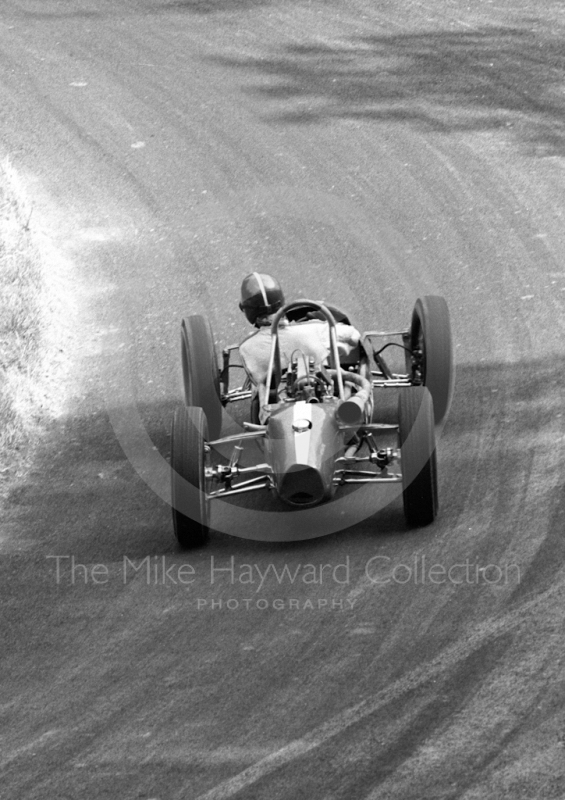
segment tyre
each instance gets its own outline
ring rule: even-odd
[[[436,458],[433,400],[426,386],[402,387],[399,397],[399,435],[401,456],[404,514],[408,525],[415,527],[426,526],[435,520],[438,509],[437,465]]]
[[[182,365],[185,400],[186,405],[190,407],[198,407],[203,409],[207,419],[211,440],[220,437],[222,424],[222,406],[220,398],[220,383],[212,331],[209,321],[201,315],[192,315],[182,320],[181,331]]]
[[[201,408],[183,406],[178,408],[174,415],[171,438],[171,498],[174,532],[181,547],[187,549],[202,545],[207,541],[209,533],[209,501],[206,497],[206,480],[205,475],[206,453],[205,442],[208,437],[206,418]]]
[[[415,385],[421,384],[427,387],[432,395],[434,410],[435,424],[439,425],[446,419],[451,403],[454,384],[454,365],[451,329],[448,307],[443,297],[431,295],[418,299],[413,312],[410,333],[410,340],[412,379]]]

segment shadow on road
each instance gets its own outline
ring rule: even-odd
[[[354,37],[335,44],[304,44],[288,46],[278,54],[249,58],[218,59],[226,67],[249,71],[272,81],[248,90],[253,94],[271,102],[270,118],[275,121],[304,124],[339,118],[393,122],[439,132],[482,131],[507,128],[535,153],[543,155],[559,155],[565,153],[565,95],[562,89],[565,75],[565,54],[561,38],[544,31],[537,32],[529,28],[486,27],[463,31],[428,31],[420,33]]]
[[[159,11],[175,10],[176,11],[185,11],[190,13],[204,15],[222,12],[234,12],[251,10],[258,7],[270,4],[271,0],[166,0],[166,2],[158,6]]]
[[[272,0],[133,0],[119,5],[110,1],[106,0],[106,8],[103,3],[98,3],[98,10],[92,10],[91,3],[87,2],[85,8],[77,8],[75,3],[72,9],[62,9],[59,3],[52,0],[44,0],[42,10],[16,8],[14,13],[18,16],[34,20],[89,19],[103,19],[109,17],[122,17],[126,15],[142,16],[147,13],[159,15],[170,12],[187,13],[198,15],[245,12],[263,6],[272,4]]]

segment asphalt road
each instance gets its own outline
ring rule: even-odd
[[[0,13],[2,142],[35,202],[34,224],[46,234],[66,311],[61,341],[67,373],[60,390],[66,413],[52,422],[35,470],[11,495],[2,526],[0,581],[2,600],[0,797],[33,799],[70,798],[397,800],[564,798],[563,644],[564,310],[565,11],[558,0],[321,1],[298,0],[4,0]],[[430,529],[407,531],[398,498],[383,509],[378,498],[362,497],[368,518],[359,519],[357,499],[326,522],[339,531],[303,542],[275,544],[227,535],[231,511],[219,508],[210,547],[189,556],[174,547],[162,467],[172,409],[180,399],[179,320],[186,313],[207,312],[220,344],[236,341],[248,331],[237,306],[240,278],[255,268],[277,274],[289,295],[320,297],[347,307],[362,328],[405,326],[419,294],[443,293],[452,311],[458,368],[456,398],[439,447],[441,516]],[[248,502],[243,535],[260,535],[270,504],[260,500]]]

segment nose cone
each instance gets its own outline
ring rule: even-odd
[[[279,494],[284,501],[295,506],[307,506],[319,504],[324,499],[326,491],[321,474],[315,468],[301,464],[296,464],[291,466],[282,478],[279,490]]]
[[[334,491],[335,458],[343,452],[342,437],[335,419],[335,409],[333,404],[313,404],[300,401],[284,406],[271,415],[268,424],[268,436],[266,442],[278,495],[285,502],[296,507],[309,507],[330,499]]]

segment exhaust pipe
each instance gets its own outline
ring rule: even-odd
[[[365,415],[365,407],[371,395],[372,389],[371,385],[368,380],[359,375],[342,370],[342,375],[344,383],[352,384],[357,388],[357,392],[351,397],[340,404],[336,411],[336,418],[339,423],[349,426],[363,425]]]
[[[361,399],[357,395],[343,402],[336,411],[336,418],[339,423],[350,426],[361,425],[364,420],[364,415],[366,400]]]

